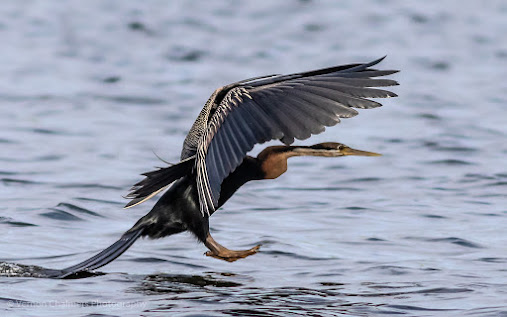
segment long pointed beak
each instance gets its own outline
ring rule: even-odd
[[[381,154],[373,152],[364,151],[358,150],[348,147],[347,147],[343,149],[342,150],[343,155],[347,155],[364,156],[381,156]]]

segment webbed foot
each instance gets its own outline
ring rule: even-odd
[[[261,245],[257,245],[257,246],[250,248],[252,249],[244,250],[230,250],[224,247],[214,251],[207,251],[204,255],[209,256],[218,259],[224,260],[228,262],[233,262],[243,258],[245,258],[258,252],[259,249]]]

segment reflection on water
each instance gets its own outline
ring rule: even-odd
[[[299,287],[261,288],[251,287],[235,282],[242,279],[235,274],[209,273],[205,276],[160,275],[144,277],[141,282],[142,286],[133,290],[137,292],[142,292],[147,295],[165,295],[165,304],[157,309],[158,311],[169,310],[174,310],[186,304],[190,307],[197,306],[203,311],[212,312],[216,310],[222,313],[235,316],[285,316],[289,314],[297,316],[301,316],[314,314],[318,315],[325,309],[335,314],[344,313],[360,313],[366,316],[371,313],[386,314],[401,314],[419,311],[433,312],[442,311],[456,311],[456,309],[432,309],[410,305],[394,305],[376,304],[375,298],[390,297],[442,295],[459,294],[473,291],[469,288],[426,288],[414,283],[406,284],[401,283],[390,285],[374,283],[364,283],[363,290],[356,293],[347,293],[347,284],[331,282],[322,282],[314,288]]]
[[[507,313],[506,242],[505,227],[507,186],[505,104],[507,11],[503,2],[454,4],[413,1],[291,1],[244,2],[237,6],[226,2],[107,2],[94,0],[80,3],[51,1],[29,3],[15,2],[1,6],[2,58],[0,84],[0,284],[0,307],[6,316],[92,316],[159,316],[163,314],[174,316],[501,316]],[[123,197],[142,173],[162,164],[152,152],[171,162],[177,162],[185,134],[210,93],[218,86],[253,76],[308,70],[347,62],[366,61],[388,54],[382,67],[403,70],[393,77],[401,83],[396,100],[382,100],[384,107],[363,112],[303,144],[333,141],[384,154],[377,158],[293,158],[288,173],[276,180],[247,183],[211,220],[212,234],[225,246],[239,250],[262,244],[259,254],[231,264],[204,256],[205,248],[185,233],[160,240],[139,240],[129,251],[97,273],[65,280],[51,278],[62,268],[77,263],[112,243],[150,208],[150,204],[123,211]]]

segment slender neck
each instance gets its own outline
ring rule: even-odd
[[[239,188],[247,182],[252,180],[269,179],[275,179],[287,171],[287,159],[296,156],[321,156],[328,157],[339,156],[335,152],[318,150],[310,146],[272,146],[265,149],[255,158],[247,156],[239,166],[222,182],[219,203],[219,207],[225,203]]]
[[[219,207],[223,205],[239,188],[247,182],[253,180],[259,180],[264,178],[264,175],[261,169],[261,167],[257,159],[247,156],[239,166],[222,182],[220,195],[218,203]]]

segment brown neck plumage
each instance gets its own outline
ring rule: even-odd
[[[265,179],[275,179],[287,171],[287,161],[288,157],[301,156],[339,157],[347,155],[370,156],[376,156],[381,155],[376,153],[358,150],[353,149],[340,143],[333,143],[329,142],[308,146],[274,146],[264,149],[257,157],[260,166]]]
[[[257,160],[260,162],[262,171],[263,171],[265,179],[275,179],[287,171],[287,161],[289,157],[300,156],[333,156],[331,153],[318,151],[306,146],[273,146],[265,149],[257,156]]]

